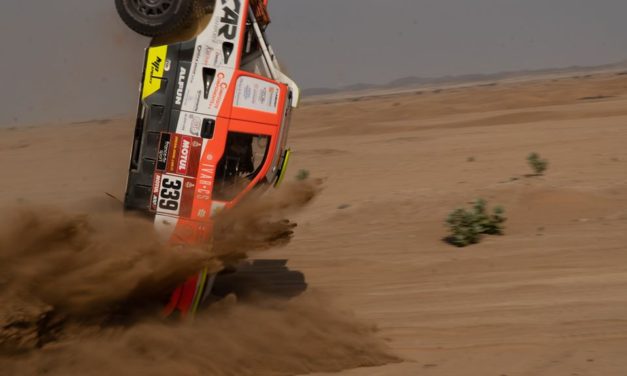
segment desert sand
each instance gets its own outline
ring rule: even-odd
[[[405,360],[378,367],[346,370],[344,375],[467,375],[471,376],[568,375],[626,375],[627,363],[627,80],[627,74],[601,73],[592,75],[428,90],[348,99],[306,101],[294,116],[289,141],[295,153],[290,176],[305,168],[323,181],[323,191],[308,208],[290,219],[300,223],[292,243],[261,255],[265,259],[289,259],[289,268],[304,273],[310,291],[326,296],[341,310],[352,312],[354,320],[378,326],[376,336],[387,342],[391,353]],[[19,203],[62,207],[89,206],[104,199],[106,193],[122,198],[134,123],[131,118],[73,124],[0,130],[0,162],[4,176],[0,204],[5,210]],[[487,237],[479,244],[459,249],[444,242],[446,214],[480,197],[505,208],[507,219],[505,235]],[[544,176],[532,176],[525,157],[535,151],[551,163]]]

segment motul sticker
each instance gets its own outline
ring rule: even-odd
[[[178,153],[176,159],[175,170],[169,172],[174,172],[181,175],[195,177],[197,173],[202,146],[202,139],[200,138],[188,136],[184,136],[176,135],[180,139]]]
[[[250,77],[242,76],[237,81],[234,102],[234,106],[247,109],[277,114],[280,90],[279,86],[273,83]]]
[[[157,169],[159,171],[191,177],[196,177],[198,170],[199,161],[202,150],[203,139],[198,137],[187,136],[179,134],[163,134],[161,140],[158,154]]]
[[[151,204],[151,208],[159,214],[163,214],[177,216],[185,218],[189,218],[191,214],[195,190],[196,186],[195,179],[191,178],[176,176],[167,174],[163,174],[156,172],[154,177]]]

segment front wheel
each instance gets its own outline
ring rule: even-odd
[[[119,15],[126,25],[137,33],[150,37],[162,36],[177,32],[192,22],[195,15],[195,11],[197,7],[196,0],[115,0],[116,8]]]

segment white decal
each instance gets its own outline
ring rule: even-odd
[[[180,210],[180,206],[183,189],[183,178],[170,175],[164,175],[161,181],[161,185],[159,193],[157,213],[160,213],[174,215],[178,215]]]
[[[198,114],[189,113],[181,111],[179,119],[176,130],[176,133],[198,137],[200,136],[202,125],[202,121],[203,117],[196,115]]]
[[[278,85],[255,78],[243,76],[237,80],[234,102],[234,106],[247,109],[277,114],[280,90]]]

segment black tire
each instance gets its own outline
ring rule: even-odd
[[[195,19],[196,0],[115,0],[116,9],[123,22],[131,29],[140,34],[150,37],[162,36],[174,33],[190,24]]]

